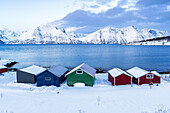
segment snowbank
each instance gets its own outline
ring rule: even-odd
[[[149,113],[158,112],[162,110],[169,112],[170,106],[169,97],[170,93],[169,88],[170,90],[170,83],[166,81],[162,81],[162,84],[158,86],[154,85],[151,87],[147,85],[138,86],[134,84],[132,88],[130,85],[118,86],[112,86],[110,82],[107,79],[107,74],[96,74],[94,87],[71,87],[67,86],[65,81],[60,87],[51,86],[49,87],[44,86],[42,87],[38,87],[34,84],[30,84],[16,83],[16,72],[8,72],[3,75],[5,76],[0,76],[0,112],[3,113],[48,113],[106,113],[138,113],[145,112]]]
[[[11,63],[13,61],[5,59],[0,59],[0,65],[6,65],[7,63]]]

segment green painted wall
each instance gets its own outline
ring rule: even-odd
[[[72,86],[76,83],[80,82],[81,83],[85,83],[86,86],[93,86],[94,82],[94,79],[96,79],[84,71],[83,70],[83,74],[76,74],[76,71],[68,75],[67,76],[67,84],[68,86]]]

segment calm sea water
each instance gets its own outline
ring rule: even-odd
[[[135,46],[113,45],[0,45],[0,58],[6,59],[10,59],[20,62],[16,66],[19,68],[29,65],[34,64],[46,66],[54,66],[60,64],[66,66],[73,67],[85,62],[90,65],[94,67],[98,68],[100,67],[108,70],[114,67],[118,67],[124,69],[128,69],[134,66],[138,66],[143,68],[145,69],[161,71],[166,71],[170,70],[170,46]]]

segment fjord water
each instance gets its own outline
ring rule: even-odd
[[[116,45],[0,45],[0,58],[5,59],[10,59],[20,62],[15,66],[19,68],[24,67],[28,65],[34,64],[46,66],[53,66],[61,64],[62,65],[69,67],[73,67],[78,65],[84,62],[94,67],[99,68],[110,69],[114,67],[118,67],[124,69],[128,69],[134,66],[138,66],[145,69],[161,71],[166,71],[170,70],[170,46],[136,46]]]

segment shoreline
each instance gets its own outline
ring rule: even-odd
[[[94,68],[96,69],[96,73],[106,73],[110,70],[107,70],[103,68]],[[157,72],[160,74],[170,74],[170,71],[159,71],[161,72]],[[17,71],[17,68],[12,68],[12,67],[8,70],[11,71]],[[46,69],[53,67],[51,66],[46,66],[38,65],[44,68],[48,68]],[[67,66],[65,67],[69,69],[69,71],[75,68],[76,67],[67,67]],[[121,69],[125,71],[127,70],[123,69]],[[152,70],[147,70],[150,71]]]
[[[14,61],[12,61],[7,63],[3,66],[6,66],[7,67],[9,71],[16,71],[19,69],[15,67],[13,69],[13,65],[14,66],[20,62]],[[96,73],[106,73],[110,70],[108,70],[104,68],[100,67],[98,68],[94,68],[96,69]],[[156,71],[160,74],[170,74],[170,69],[167,69],[167,71]],[[54,66],[49,66],[37,65],[43,67],[43,68],[47,68],[47,69],[52,67]],[[68,66],[64,66],[69,69],[69,71],[75,68],[75,67]],[[122,68],[122,70],[126,71],[127,70]],[[147,71],[152,71],[154,70],[150,70],[150,69]]]

